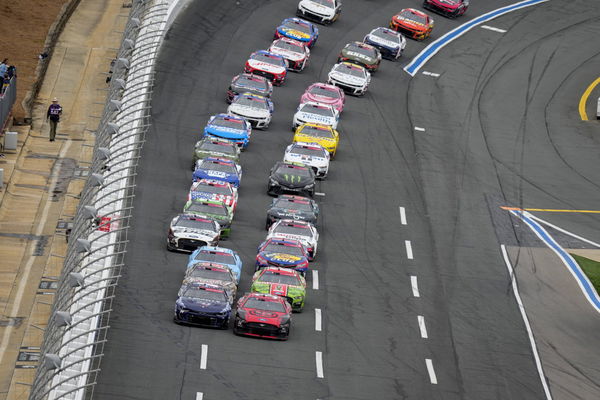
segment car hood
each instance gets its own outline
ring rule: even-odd
[[[231,104],[228,108],[228,112],[231,113],[231,112],[239,115],[258,118],[267,118],[270,114],[269,110],[264,109],[260,109],[243,105],[235,104]]]
[[[213,193],[198,191],[191,191],[190,195],[191,199],[201,199],[206,200],[219,201],[224,203],[229,206],[231,206],[233,202],[234,198],[232,195],[217,194]]]
[[[304,165],[319,167],[326,166],[328,162],[326,157],[317,157],[313,156],[303,155],[292,153],[287,153],[284,157],[284,161],[289,162],[296,162],[306,164]]]
[[[316,217],[315,213],[288,209],[271,209],[268,213],[271,215],[284,219],[284,218],[300,220],[311,222],[315,221]]]
[[[227,159],[237,162],[238,158],[230,154],[223,153],[198,149],[200,150],[195,150],[195,152],[197,159],[200,159],[208,157],[224,158]]]
[[[285,66],[279,66],[268,63],[262,61],[250,59],[247,62],[250,67],[263,71],[278,74],[285,72],[286,70]]]
[[[368,35],[367,38],[368,42],[381,46],[392,49],[396,49],[402,46],[399,44],[401,43],[390,40],[387,40],[374,35]]]
[[[343,49],[341,53],[343,57],[348,57],[346,58],[357,60],[363,63],[368,64],[372,64],[376,63],[377,59],[373,57],[367,56],[357,52],[351,50]]]
[[[300,241],[304,246],[308,247],[311,243],[311,238],[306,236],[294,234],[284,233],[277,233],[272,235],[278,238],[290,239]]]
[[[460,1],[454,0],[432,0],[432,4],[433,3],[437,5],[442,5],[446,8],[456,8],[461,5]]]
[[[219,233],[214,231],[206,230],[200,230],[191,228],[177,227],[173,227],[172,229],[175,236],[179,238],[186,238],[202,240],[209,241],[213,240]]]
[[[324,116],[317,114],[303,111],[299,111],[295,116],[305,122],[316,123],[326,125],[334,125],[336,121],[335,117],[330,117]]]
[[[185,284],[194,283],[200,283],[213,285],[217,285],[223,287],[226,291],[231,300],[235,294],[237,287],[234,282],[220,280],[201,278],[186,278],[183,283]]]
[[[235,183],[239,181],[239,177],[233,173],[227,173],[220,171],[209,170],[201,169],[196,169],[193,174],[194,179],[215,179]]]
[[[302,0],[299,5],[304,8],[310,11],[313,11],[319,14],[324,15],[330,16],[334,14],[334,9],[329,7],[324,6],[318,3],[308,0]]]
[[[341,82],[346,83],[353,85],[363,85],[366,83],[366,79],[342,73],[335,71],[333,71],[329,73],[329,77]]]
[[[290,285],[274,283],[262,282],[254,282],[251,287],[251,291],[256,292],[262,293],[266,293],[283,297],[289,296],[292,297],[296,297],[303,294],[304,291],[302,287],[295,285]]]
[[[301,188],[307,185],[314,183],[314,180],[309,177],[305,177],[297,175],[288,174],[282,173],[276,173],[271,175],[271,179],[275,181],[281,185],[292,188]]]
[[[309,41],[311,37],[311,35],[307,33],[305,33],[295,29],[285,27],[281,27],[277,29],[281,33],[291,38],[301,41]]]
[[[224,302],[219,301],[199,299],[186,297],[180,297],[178,301],[185,308],[193,311],[207,313],[224,313],[230,311],[230,303],[223,301]]]
[[[306,260],[305,258],[284,253],[272,252],[259,252],[260,256],[269,262],[275,264],[279,266],[294,266],[299,264]]]
[[[263,96],[267,96],[271,93],[266,89],[259,89],[252,87],[245,87],[247,86],[233,84],[231,87],[231,90],[236,93],[250,93]]]
[[[278,48],[272,48],[271,47],[270,52],[280,55],[286,59],[294,61],[298,61],[304,59],[305,55],[300,53],[294,52],[286,49]]]
[[[244,130],[239,130],[230,128],[222,127],[207,126],[205,129],[205,133],[225,138],[233,139],[237,139],[246,138],[249,134]]]

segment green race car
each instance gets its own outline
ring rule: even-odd
[[[306,290],[306,282],[299,272],[288,268],[272,267],[268,267],[259,270],[254,274],[250,292],[262,293],[276,295],[283,297],[291,304],[293,311],[300,312],[303,310],[305,304]]]
[[[363,66],[371,73],[373,73],[377,71],[380,65],[381,59],[381,54],[378,49],[368,44],[360,42],[351,42],[344,47],[338,57],[338,62],[351,62]]]
[[[229,140],[212,137],[205,137],[196,143],[194,150],[192,169],[194,171],[197,161],[207,157],[214,157],[228,159],[238,163],[240,158],[240,149],[236,144]]]
[[[183,208],[183,213],[201,216],[213,219],[218,222],[221,228],[221,237],[229,237],[233,217],[233,213],[230,208],[226,206],[223,202],[201,199],[197,198],[188,201]]]

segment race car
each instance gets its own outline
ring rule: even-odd
[[[236,282],[239,284],[243,265],[241,259],[237,253],[233,250],[222,247],[210,246],[203,246],[194,251],[189,257],[187,266],[187,270],[199,262],[217,263],[218,264],[227,266],[232,271],[236,278]]]
[[[304,309],[306,294],[306,280],[301,274],[294,270],[276,267],[268,267],[260,270],[255,273],[252,279],[251,292],[256,293],[266,293],[283,297],[292,307],[292,311],[300,312]]]
[[[235,187],[238,188],[242,177],[242,170],[240,165],[230,160],[221,158],[212,157],[208,157],[197,161],[193,176],[193,181],[197,181],[203,179],[210,179],[222,181],[230,183]]]
[[[272,101],[269,98],[256,95],[249,93],[244,93],[239,95],[235,96],[228,108],[226,113],[243,117],[250,122],[253,127],[260,129],[267,129],[270,123],[274,109]]]
[[[204,129],[204,135],[207,137],[224,139],[236,144],[241,150],[247,149],[252,131],[251,123],[242,117],[221,113],[211,117]]]
[[[272,83],[264,77],[252,74],[243,73],[235,76],[232,80],[227,91],[227,102],[230,103],[236,95],[243,93],[249,93],[265,97],[270,97],[272,93],[273,89]]]
[[[180,214],[171,220],[168,233],[166,246],[169,251],[180,251],[191,252],[200,247],[208,245],[212,246],[216,246],[219,241],[221,228],[219,224],[212,219],[189,214]]]
[[[357,96],[364,95],[368,88],[371,78],[371,76],[367,69],[361,66],[347,62],[342,62],[334,65],[328,75],[328,83],[339,87],[347,93]]]
[[[381,55],[378,49],[368,44],[356,41],[346,44],[345,46],[341,51],[338,57],[338,62],[350,62],[365,67],[371,74],[377,71],[380,65],[381,59]]]
[[[343,110],[345,102],[345,95],[343,91],[336,86],[323,83],[312,83],[306,90],[301,97],[300,104],[311,101],[332,106],[341,114]]]
[[[329,24],[337,20],[341,12],[341,8],[342,4],[340,0],[301,0],[298,5],[296,15],[323,24]]]
[[[270,81],[276,86],[281,86],[284,82],[287,75],[287,63],[284,57],[264,50],[260,50],[251,54],[246,63],[244,72],[263,76]]]
[[[292,308],[290,304],[282,297],[268,294],[254,293],[248,293],[238,301],[233,330],[234,334],[283,340],[287,340],[290,332]]]
[[[301,221],[290,219],[286,219],[278,221],[270,227],[267,235],[267,239],[274,237],[297,240],[303,244],[307,251],[309,261],[313,261],[317,254],[319,234],[314,225],[309,222]]]
[[[298,107],[296,112],[293,117],[292,130],[294,130],[300,125],[304,123],[313,123],[330,126],[334,129],[337,129],[337,125],[339,120],[339,111],[332,106],[316,102],[308,101],[310,102],[301,103]]]
[[[237,292],[237,283],[232,271],[225,265],[207,262],[199,262],[187,269],[182,284],[185,286],[192,283],[198,283],[214,285],[224,288],[231,304],[232,304]]]
[[[267,211],[266,225],[266,229],[269,229],[272,224],[281,219],[291,219],[309,222],[316,226],[319,213],[318,204],[312,199],[305,197],[293,195],[282,195],[272,200],[271,205]]]
[[[329,126],[316,124],[301,124],[296,130],[293,138],[293,142],[316,143],[325,148],[329,153],[332,160],[336,153],[339,140],[339,136],[338,131]]]
[[[329,152],[322,146],[316,143],[297,142],[288,145],[285,151],[283,161],[290,163],[300,163],[312,168],[317,179],[325,179],[328,173],[330,158]]]
[[[467,10],[469,6],[470,0],[424,0],[423,4],[423,8],[451,18],[455,18],[464,14]]]
[[[302,164],[298,164],[286,163],[282,161],[278,161],[272,168],[270,172],[269,180],[267,190],[267,194],[275,196],[284,193],[304,194],[313,197],[315,190],[315,174],[311,168]]]
[[[209,157],[213,157],[227,159],[231,160],[235,162],[239,162],[240,149],[235,144],[228,140],[208,137],[205,137],[195,144],[193,159],[192,170],[194,170],[198,160]]]
[[[229,237],[233,215],[232,210],[223,203],[218,201],[205,200],[201,199],[192,199],[186,203],[183,209],[183,213],[201,216],[205,218],[213,219],[219,223],[221,230],[221,237],[224,238]]]
[[[308,255],[307,251],[301,242],[296,240],[273,237],[264,241],[258,248],[258,253],[256,257],[255,271],[265,267],[272,266],[284,268],[290,268],[300,272],[304,277],[309,266]]]
[[[282,37],[287,37],[305,43],[310,48],[312,48],[318,39],[319,32],[318,28],[309,22],[299,18],[288,18],[283,20],[281,24],[277,27],[274,35],[274,39],[278,39]]]
[[[363,42],[371,45],[379,50],[383,58],[394,60],[398,59],[401,55],[406,45],[406,40],[402,34],[391,29],[383,27],[379,27],[374,29],[364,37]]]
[[[232,185],[230,183],[217,180],[206,179],[202,179],[193,183],[188,194],[188,201],[195,199],[199,199],[216,201],[224,203],[227,207],[228,206],[234,213],[236,209],[238,200],[238,190]]]
[[[180,324],[186,324],[210,327],[214,327],[222,329],[228,329],[231,312],[231,304],[225,289],[219,286],[199,283],[191,283],[182,286],[179,291],[177,299],[175,303],[174,318],[174,322]]]
[[[410,38],[418,40],[423,40],[428,37],[429,37],[434,26],[434,20],[425,13],[412,8],[407,8],[402,10],[397,14],[392,17],[389,27],[394,30],[401,33]]]
[[[305,44],[296,40],[283,37],[282,38],[274,40],[268,50],[270,52],[282,56],[286,61],[288,70],[300,72],[305,68],[310,56],[310,50]]]

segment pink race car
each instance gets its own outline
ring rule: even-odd
[[[333,85],[322,83],[312,83],[306,90],[299,101],[302,104],[310,101],[333,106],[340,114],[343,110],[345,101],[345,95],[343,90]]]
[[[469,0],[424,0],[423,6],[424,8],[445,16],[452,18],[455,18],[464,14],[467,10],[469,6]]]

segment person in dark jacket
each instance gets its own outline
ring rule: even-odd
[[[58,100],[56,97],[52,99],[52,103],[49,107],[47,113],[47,120],[49,120],[50,127],[49,140],[51,142],[55,141],[57,125],[60,119],[60,115],[62,114],[62,107],[58,104]]]

